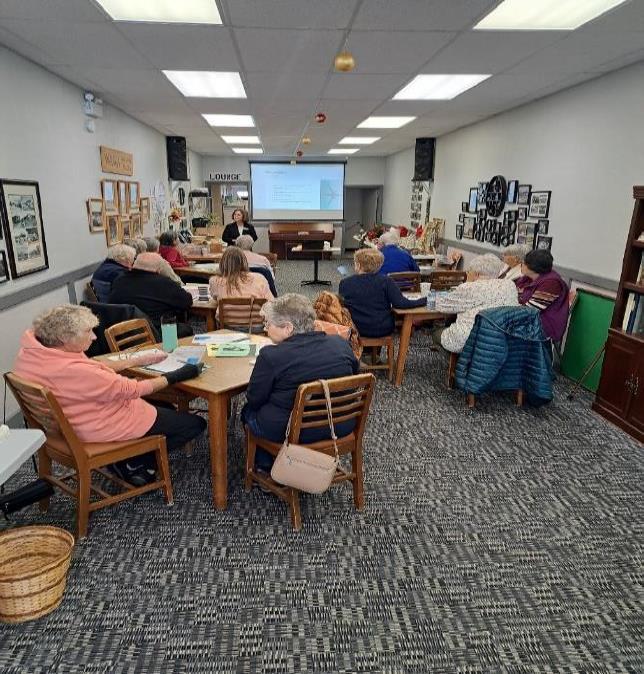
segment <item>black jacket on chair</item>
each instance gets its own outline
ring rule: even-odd
[[[352,352],[349,342],[338,336],[317,332],[311,332],[293,335],[279,344],[266,346],[260,351],[247,388],[247,407],[255,411],[257,420],[263,431],[263,437],[276,442],[284,440],[288,420],[292,410],[299,385],[320,379],[330,379],[356,374],[359,369],[359,363]],[[330,427],[307,429],[309,436],[300,440],[309,442],[330,438]],[[355,425],[355,419],[336,426],[337,437],[349,434]]]
[[[226,225],[222,235],[222,240],[229,245],[234,245],[236,239],[240,236],[238,227],[236,223],[233,222]],[[242,235],[250,235],[255,242],[258,237],[252,224],[248,223],[244,223]]]
[[[118,278],[113,283],[109,299],[110,303],[124,303],[133,304],[146,314],[156,329],[160,331],[161,317],[165,314],[174,314],[180,321],[184,316],[185,311],[191,307],[193,302],[191,295],[172,280],[157,273],[134,269],[128,273]],[[177,324],[179,337],[191,335],[192,331],[188,325]]]

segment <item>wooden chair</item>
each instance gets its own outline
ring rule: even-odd
[[[275,271],[277,264],[278,257],[276,253],[268,252],[257,253],[268,259],[273,270],[274,271]]]
[[[147,319],[134,319],[132,320],[124,321],[111,326],[105,330],[105,337],[111,352],[119,352],[134,348],[139,348],[145,346],[152,346],[157,343]]]
[[[367,373],[333,379],[328,381],[331,398],[332,417],[335,426],[354,418],[356,425],[352,433],[337,440],[339,455],[351,454],[351,471],[346,471],[339,466],[331,484],[347,481],[352,483],[355,509],[361,510],[364,506],[363,461],[362,442],[375,382],[374,374]],[[293,527],[298,531],[302,525],[298,490],[276,483],[270,477],[259,474],[255,471],[255,456],[257,447],[263,448],[275,457],[283,444],[269,441],[255,435],[246,427],[247,447],[245,489],[249,492],[254,481],[268,489],[289,505]],[[328,423],[322,387],[318,381],[299,385],[295,400],[289,436],[289,442],[298,443],[301,430],[312,428],[328,427]],[[331,439],[307,444],[310,448],[332,455],[334,451]]]
[[[429,277],[432,290],[447,290],[457,286],[466,281],[467,273],[463,271],[441,270],[438,270],[430,272]]]
[[[264,317],[259,313],[266,301],[264,298],[242,297],[222,297],[218,299],[218,321],[220,329],[244,330],[255,334],[264,332]]]
[[[406,292],[420,292],[421,274],[420,272],[395,272],[387,274],[398,286],[401,291]]]
[[[159,488],[163,489],[167,505],[173,505],[173,496],[165,436],[156,435],[128,441],[93,443],[81,442],[69,423],[54,395],[46,388],[24,380],[12,373],[5,373],[5,379],[19,404],[28,427],[42,430],[46,436],[45,444],[39,450],[39,477],[73,496],[77,502],[77,538],[84,538],[87,534],[89,514],[94,511]],[[160,479],[140,487],[136,487],[104,470],[107,465],[151,452],[155,453]],[[92,484],[93,471],[124,490],[111,495],[101,487]],[[61,476],[52,476],[52,460],[72,470]],[[48,510],[49,497],[40,502],[41,510]],[[98,495],[98,500],[90,500],[92,495]]]
[[[87,301],[94,302],[99,302],[94,288],[91,281],[86,284],[85,291],[85,296]]]
[[[361,367],[366,370],[376,370],[387,369],[389,382],[393,380],[394,360],[394,348],[393,335],[389,335],[384,337],[372,338],[359,336],[360,345],[365,349],[371,349],[371,364],[365,362],[361,360]],[[377,363],[382,346],[386,347],[387,353],[387,361],[384,363]]]

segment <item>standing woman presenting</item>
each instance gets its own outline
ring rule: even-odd
[[[244,235],[250,235],[255,242],[258,238],[254,227],[248,221],[248,215],[246,211],[242,209],[235,209],[232,215],[233,221],[226,226],[222,235],[222,240],[229,245],[233,245],[238,237]]]

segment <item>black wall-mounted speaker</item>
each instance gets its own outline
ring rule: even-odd
[[[166,140],[167,155],[168,175],[170,180],[184,181],[188,180],[186,137],[168,136]]]
[[[434,174],[435,138],[417,138],[415,146],[415,161],[414,176],[413,180],[418,181],[426,181],[433,180]]]

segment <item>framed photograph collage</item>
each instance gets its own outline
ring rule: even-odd
[[[479,181],[476,187],[470,187],[467,201],[462,202],[455,233],[457,239],[471,239],[501,247],[506,247],[516,243],[527,245],[534,249],[552,249],[552,238],[549,234],[549,217],[551,190],[533,190],[531,185],[515,179],[506,181],[502,176],[495,176],[489,182]]]
[[[150,220],[150,197],[141,197],[139,181],[127,181],[108,179],[102,179],[101,184],[101,198],[88,198],[87,203],[87,209],[90,232],[105,232],[107,246],[111,246],[128,238],[143,237],[143,226]]]

